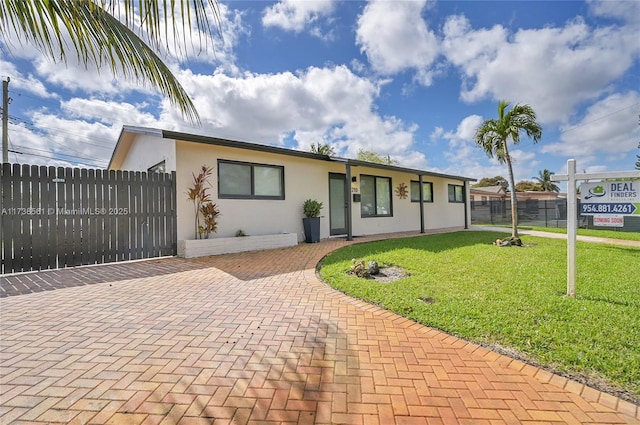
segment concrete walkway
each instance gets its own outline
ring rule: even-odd
[[[303,244],[292,248],[212,257],[195,260],[166,259],[2,277],[2,287],[43,288],[41,292],[1,298],[0,303],[0,423],[153,424],[533,424],[561,423],[640,424],[640,409],[633,404],[410,321],[332,290],[316,278],[314,267],[325,254],[348,243],[340,238],[313,244]],[[52,291],[45,283],[53,279],[61,287],[68,278],[71,287]]]

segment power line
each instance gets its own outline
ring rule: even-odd
[[[58,161],[68,161],[62,158],[57,158],[33,153],[21,152],[13,150],[9,150],[9,152],[16,154],[39,157]],[[76,164],[81,165],[83,165],[91,167],[103,168],[105,167],[100,166],[96,163],[90,163],[76,162]],[[16,162],[18,162],[17,159],[17,155],[16,158]]]
[[[561,134],[572,131],[578,128],[588,125],[605,118],[610,116],[627,109],[640,105],[640,102],[635,102],[637,103],[622,108],[607,114],[599,117],[587,122],[582,123],[568,129],[560,131],[559,133]]]
[[[53,152],[46,150],[23,146],[18,145],[14,145],[15,148],[32,150],[34,151],[48,153],[52,155],[87,160],[94,162],[96,164],[101,163],[106,165],[107,161],[100,160],[96,160],[92,158],[82,156],[66,154],[63,153]],[[26,154],[30,155],[41,156],[48,158],[52,158],[47,156],[39,155],[28,152],[15,152],[18,153]],[[60,158],[53,158],[54,159],[62,159]]]
[[[85,138],[96,141],[103,141],[107,143],[114,144],[106,139],[90,138],[84,135],[67,130],[66,129],[47,126],[38,126],[34,123],[19,117],[11,116],[9,117],[12,118],[16,121],[20,121],[29,126],[28,128],[34,131],[42,130],[43,129],[48,130],[52,130],[58,132],[63,132],[71,135],[80,137]],[[100,144],[95,144],[84,141],[82,142],[88,144],[95,146],[111,150],[112,146],[107,146]],[[16,123],[11,122],[10,124],[20,127]]]

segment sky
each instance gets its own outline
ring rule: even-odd
[[[0,40],[0,76],[9,79],[9,161],[18,163],[106,168],[123,125],[144,126],[271,145],[308,151],[312,143],[330,144],[340,157],[355,158],[362,148],[396,160],[401,166],[475,178],[507,176],[506,166],[487,156],[474,142],[475,131],[485,119],[497,118],[499,100],[532,106],[542,127],[542,139],[536,144],[525,136],[512,149],[515,181],[530,180],[544,169],[563,175],[568,159],[576,159],[578,172],[633,171],[640,149],[640,1],[493,1],[403,0],[338,1],[283,0],[277,1],[220,1],[220,31],[204,45],[166,46],[160,53],[192,99],[200,115],[201,125],[192,125],[156,91],[139,82],[113,76],[107,68],[53,62],[34,47],[6,34]]]

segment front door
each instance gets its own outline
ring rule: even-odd
[[[348,200],[346,190],[346,174],[329,173],[329,207],[330,229],[330,235],[341,235],[347,233],[347,202]]]

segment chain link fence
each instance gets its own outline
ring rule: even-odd
[[[555,200],[526,200],[518,201],[518,224],[526,226],[567,228],[567,200],[561,197]],[[471,201],[471,223],[478,225],[511,225],[511,203],[509,199],[502,200],[498,199],[478,200]],[[580,215],[580,201],[578,201],[578,227],[582,228],[628,232],[640,232],[640,216],[624,216],[624,227],[610,227],[594,226],[592,215]]]

